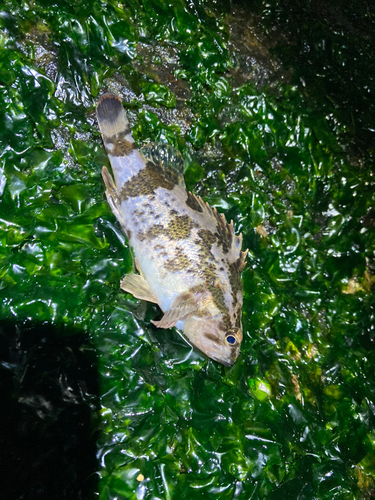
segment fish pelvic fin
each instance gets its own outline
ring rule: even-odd
[[[158,304],[158,300],[156,296],[149,286],[145,278],[139,275],[131,273],[126,275],[121,282],[120,286],[122,290],[131,294],[135,297],[139,299]]]
[[[106,189],[106,197],[112,211],[123,227],[123,217],[120,209],[120,202],[119,202],[117,189],[113,178],[106,167],[104,165],[102,168],[102,176]]]

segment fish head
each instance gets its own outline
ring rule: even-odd
[[[202,316],[190,314],[184,322],[183,332],[192,343],[205,354],[212,359],[226,366],[231,366],[236,360],[239,355],[241,342],[243,337],[241,328],[235,327],[225,328],[221,315],[213,316]]]

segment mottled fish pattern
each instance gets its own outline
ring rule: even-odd
[[[114,177],[103,167],[102,174],[106,187],[106,195],[111,208],[121,225],[134,251],[136,267],[139,273],[132,273],[125,276],[121,283],[121,288],[135,297],[158,304],[164,313],[160,321],[152,321],[159,328],[169,328],[175,325],[182,330],[189,340],[209,357],[227,366],[232,365],[239,355],[242,338],[241,314],[243,301],[241,275],[245,264],[246,252],[241,251],[242,235],[236,236],[233,229],[233,221],[228,225],[224,215],[220,215],[200,198],[187,191],[183,177],[184,165],[181,156],[170,147],[149,145],[139,151],[135,146],[126,115],[120,99],[113,94],[105,94],[99,101],[97,107],[97,117],[105,148],[110,161]]]

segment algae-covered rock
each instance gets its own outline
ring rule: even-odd
[[[0,11],[0,379],[4,404],[1,409],[1,469],[14,478],[8,498],[57,498],[146,499],[368,499],[374,494],[375,439],[374,239],[373,119],[374,13],[371,4],[361,1],[357,11],[339,2],[290,3],[257,1],[247,8],[240,2],[188,1],[26,1],[4,0]],[[242,355],[231,369],[220,366],[192,348],[176,330],[158,332],[151,324],[158,310],[121,292],[118,283],[133,265],[129,246],[106,202],[100,171],[108,163],[96,125],[94,109],[97,97],[110,90],[122,98],[138,146],[152,141],[173,145],[184,156],[187,187],[233,220],[236,232],[242,232],[249,254],[245,271]]]

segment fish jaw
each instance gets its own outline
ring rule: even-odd
[[[199,349],[210,358],[226,366],[232,366],[240,354],[240,347],[242,339],[242,329],[235,327],[225,331],[222,326],[222,318],[220,316],[203,316],[190,314],[184,322],[183,327],[183,331],[187,338]]]

